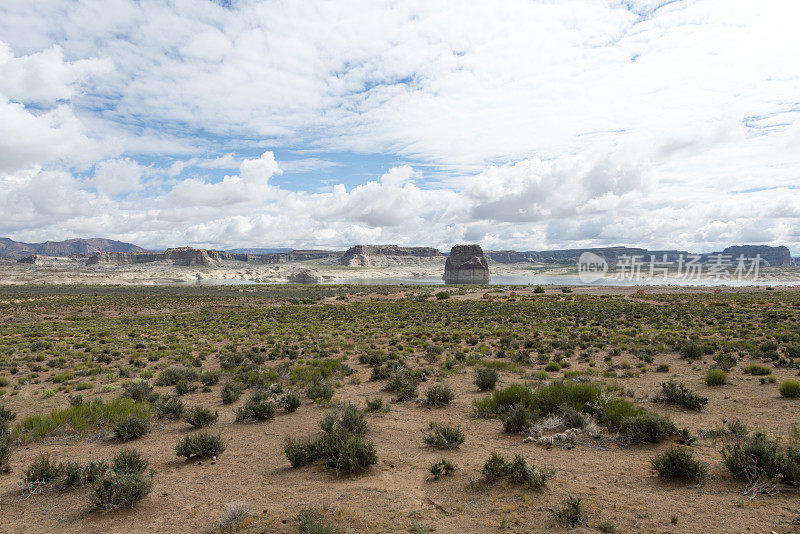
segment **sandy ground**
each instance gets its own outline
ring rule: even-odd
[[[592,532],[598,520],[614,520],[619,532],[799,532],[800,507],[796,491],[751,499],[742,495],[742,483],[732,480],[722,466],[718,442],[703,439],[694,446],[695,454],[709,465],[710,479],[702,486],[661,481],[651,471],[649,460],[669,444],[622,448],[617,445],[586,444],[570,450],[523,443],[522,436],[503,435],[500,421],[472,418],[471,401],[482,396],[472,383],[471,370],[440,379],[451,386],[457,395],[451,407],[434,409],[415,403],[392,403],[390,412],[369,417],[370,433],[378,451],[379,463],[361,476],[337,476],[319,464],[291,470],[281,448],[284,436],[312,435],[327,408],[305,402],[295,414],[280,413],[271,423],[235,424],[232,410],[246,398],[229,407],[221,404],[217,386],[212,393],[195,393],[184,396],[186,405],[202,404],[221,413],[215,429],[227,442],[227,451],[215,462],[182,462],[175,458],[172,445],[190,430],[188,423],[157,423],[151,433],[131,444],[148,456],[156,474],[154,492],[132,510],[113,512],[90,512],[85,490],[29,496],[18,487],[20,472],[42,451],[61,459],[108,458],[126,445],[103,439],[76,441],[65,439],[19,447],[12,456],[12,474],[0,475],[0,532],[203,532],[213,530],[227,502],[247,502],[257,516],[245,532],[288,532],[299,509],[307,506],[320,507],[353,532],[408,532],[419,526],[441,532],[541,532],[560,530],[548,513],[570,493],[585,499],[590,525],[577,531]],[[761,429],[774,436],[785,436],[791,423],[800,422],[800,402],[780,398],[775,385],[761,385],[758,379],[741,374],[742,363],[731,373],[730,386],[708,388],[701,379],[708,362],[691,364],[675,355],[657,357],[655,363],[670,363],[671,374],[649,372],[638,378],[610,379],[634,394],[636,400],[694,431],[719,427],[724,418],[740,417],[750,428]],[[504,484],[487,485],[478,481],[480,467],[493,450],[506,455],[522,454],[536,466],[554,466],[557,476],[540,492]],[[651,403],[647,399],[669,375],[686,380],[687,386],[711,399],[704,412],[692,412]],[[422,446],[422,431],[431,420],[461,425],[468,439],[458,451],[437,451]],[[363,405],[365,398],[379,396],[391,400],[378,383],[368,381],[369,367],[356,364],[357,372],[336,394],[333,401],[351,401]],[[443,456],[458,465],[454,475],[433,482],[428,473],[429,465]],[[3,400],[21,416],[50,407],[29,402],[27,388],[19,396]],[[501,386],[521,378],[503,373]],[[788,371],[776,369],[778,381],[791,376]]]

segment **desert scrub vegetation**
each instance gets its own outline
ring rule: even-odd
[[[126,418],[118,421],[113,425],[113,433],[118,440],[127,441],[141,437],[147,434],[150,429],[150,424],[149,419],[133,415],[131,415]]]
[[[492,483],[502,479],[507,479],[516,484],[523,484],[535,489],[539,489],[544,487],[548,479],[552,478],[555,474],[554,470],[546,469],[537,469],[533,466],[529,466],[523,456],[517,454],[512,461],[508,461],[499,454],[495,452],[486,460],[481,470],[484,481],[488,483]]]
[[[793,380],[785,380],[780,384],[779,388],[780,396],[788,398],[793,398],[800,397],[800,382]]]
[[[183,420],[196,428],[200,428],[213,425],[218,421],[218,412],[213,412],[201,406],[196,406],[184,411]]]
[[[684,479],[701,482],[706,476],[707,471],[706,467],[693,457],[693,453],[685,448],[672,446],[662,453],[651,460],[651,465],[660,478],[669,480],[678,479]]]
[[[567,498],[563,501],[561,507],[552,510],[551,514],[558,523],[568,528],[573,528],[587,524],[587,515],[581,498],[575,498],[572,494],[568,494]]]
[[[303,439],[297,440],[287,437],[285,441],[284,451],[292,467],[299,467],[324,459],[327,466],[339,472],[359,473],[377,462],[377,454],[373,444],[363,438],[368,430],[364,411],[354,405],[349,404],[342,409],[338,409],[328,413],[319,423],[323,433],[314,439]]]
[[[498,381],[499,377],[497,370],[489,367],[481,367],[476,370],[474,384],[478,387],[480,391],[490,391],[494,389]]]
[[[274,401],[271,395],[265,391],[261,390],[256,390],[248,399],[243,406],[235,411],[237,422],[254,421],[264,421],[274,418],[276,410]]]
[[[149,425],[152,410],[148,402],[136,402],[127,397],[120,397],[106,403],[100,400],[74,405],[61,409],[56,409],[47,414],[35,414],[27,416],[20,421],[14,429],[14,434],[24,442],[39,440],[52,435],[71,432],[83,436],[93,429],[113,429],[117,423],[125,421],[133,417],[145,422]]]
[[[800,486],[800,445],[795,441],[787,445],[771,439],[764,434],[757,432],[753,434],[748,433],[746,429],[742,428],[738,432],[731,434],[727,442],[722,448],[721,453],[724,464],[735,478],[747,482],[748,490],[752,494],[770,491],[770,485],[773,480],[778,479],[791,486]]]
[[[708,398],[699,395],[686,388],[683,382],[678,383],[671,379],[670,381],[661,383],[662,389],[654,399],[656,401],[676,405],[688,409],[700,411],[708,403]]]
[[[449,386],[445,384],[437,384],[428,388],[426,392],[426,404],[435,407],[443,407],[448,405],[454,398],[454,394]]]
[[[295,529],[295,534],[343,534],[343,531],[334,523],[315,510],[311,509],[305,509],[299,513],[296,520]]]
[[[455,465],[449,461],[445,459],[440,459],[432,464],[429,469],[429,471],[435,480],[437,480],[443,476],[447,476],[453,473],[455,469]]]
[[[727,372],[721,369],[717,368],[712,368],[707,371],[705,378],[705,383],[709,386],[718,386],[723,385],[727,382],[728,374]]]
[[[599,422],[613,431],[619,432],[625,443],[635,443],[656,442],[677,432],[676,427],[669,419],[635,406],[629,401],[615,396],[601,386],[586,382],[559,381],[549,385],[531,388],[521,384],[512,384],[506,388],[497,390],[490,397],[474,400],[474,412],[477,417],[502,417],[504,421],[504,429],[510,432],[520,432],[525,430],[527,426],[543,417],[554,415],[562,416],[569,420],[574,420],[577,413],[595,417]]]
[[[425,431],[426,433],[423,437],[423,443],[428,446],[447,450],[456,449],[465,442],[465,437],[460,427],[450,425],[441,423],[431,422]]]
[[[199,458],[218,457],[223,453],[226,447],[220,435],[214,435],[204,432],[200,432],[185,437],[178,442],[175,447],[175,452],[177,456],[182,456],[187,459],[192,458]]]

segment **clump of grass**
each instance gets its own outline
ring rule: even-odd
[[[325,518],[320,514],[311,509],[307,509],[300,512],[297,518],[296,531],[297,534],[340,534],[340,529],[333,523]]]
[[[196,433],[185,437],[176,444],[175,451],[176,455],[185,457],[186,459],[193,458],[203,458],[219,456],[225,451],[225,445],[221,437],[222,436],[209,434],[205,432]]]
[[[702,396],[694,393],[686,387],[683,382],[677,383],[673,380],[661,384],[662,390],[656,398],[657,401],[676,405],[689,409],[700,411],[708,403],[708,398]]]
[[[726,382],[728,377],[728,373],[721,369],[717,368],[710,368],[706,374],[705,381],[708,386],[717,386],[724,385]]]
[[[246,526],[250,520],[254,517],[251,506],[246,503],[237,502],[235,503],[227,503],[218,523],[218,530],[223,533],[228,532],[235,532]]]
[[[121,397],[106,403],[98,400],[51,411],[48,415],[36,414],[25,417],[15,428],[14,433],[24,442],[42,439],[54,434],[64,432],[73,432],[82,436],[87,434],[92,428],[111,428],[119,421],[127,420],[131,416],[150,421],[150,406],[146,403],[138,403],[127,397]]]
[[[560,508],[550,511],[555,520],[562,525],[569,528],[585,525],[587,521],[587,516],[581,498],[574,497],[569,493],[568,496]]]
[[[485,481],[490,483],[506,477],[516,484],[523,484],[536,489],[544,487],[548,479],[554,476],[554,471],[545,469],[538,469],[528,465],[525,459],[520,455],[516,455],[514,459],[510,462],[494,451],[484,464],[481,472]]]
[[[795,398],[800,396],[800,382],[793,380],[785,380],[780,384],[779,389],[780,395],[787,398]]]
[[[764,376],[772,374],[772,369],[764,365],[756,364],[752,364],[747,366],[744,370],[745,373],[757,376],[764,375]]]
[[[46,454],[40,454],[36,460],[24,470],[22,477],[23,483],[29,486],[33,484],[48,484],[58,479],[63,476],[65,472],[65,468],[64,464],[51,460],[50,456]]]
[[[333,412],[325,416],[320,422],[323,433],[315,439],[308,439],[296,440],[287,436],[284,447],[284,451],[293,468],[309,464],[321,459],[325,460],[327,465],[339,472],[344,471],[356,474],[377,462],[377,454],[373,444],[362,437],[368,431],[363,411],[351,404],[340,411]]]
[[[490,391],[494,389],[499,378],[498,372],[494,368],[486,367],[477,368],[475,376],[474,383],[481,391]]]
[[[213,412],[201,406],[195,406],[188,410],[184,415],[183,420],[196,428],[210,426],[216,423],[218,419],[218,412]]]
[[[659,477],[670,480],[675,479],[686,479],[696,481],[700,481],[704,479],[706,475],[706,470],[705,466],[695,459],[690,451],[684,448],[673,446],[651,460],[651,464],[658,474]]]
[[[374,399],[367,399],[365,411],[369,413],[373,413],[380,412],[387,410],[388,412],[388,405],[384,405],[383,401],[379,396]]]
[[[430,387],[426,392],[426,402],[429,406],[442,407],[447,405],[453,400],[454,395],[450,387],[445,384],[438,384]]]
[[[150,424],[149,419],[142,418],[134,415],[130,415],[125,419],[116,422],[113,426],[113,432],[116,438],[122,441],[127,441],[141,437],[147,434],[150,429]]]
[[[275,417],[275,405],[265,391],[257,390],[251,396],[242,407],[236,410],[236,422],[263,420],[269,420]]]
[[[455,465],[447,460],[445,459],[441,459],[432,464],[429,469],[430,472],[433,476],[437,481],[440,477],[450,475],[455,469]]]
[[[459,427],[441,423],[431,422],[423,438],[423,442],[429,446],[449,450],[458,448],[465,440],[465,436]]]

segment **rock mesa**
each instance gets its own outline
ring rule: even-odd
[[[456,283],[487,284],[490,278],[488,264],[480,245],[473,244],[471,245],[456,245],[452,247],[450,254],[446,260],[444,278],[445,282],[449,284]]]

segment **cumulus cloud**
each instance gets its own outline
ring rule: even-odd
[[[357,1],[346,6],[321,2],[288,3],[240,1],[224,7],[215,2],[56,1],[7,2],[0,9],[0,204],[4,211],[0,232],[20,238],[67,238],[95,227],[149,247],[193,243],[215,246],[264,245],[344,247],[355,242],[419,243],[445,247],[462,240],[480,241],[490,248],[531,248],[623,244],[708,250],[737,241],[785,242],[800,253],[796,223],[800,209],[800,132],[797,3],[792,1],[700,0],[693,2],[650,0],[513,1],[497,4]],[[270,180],[282,171],[310,177],[304,191],[287,191]],[[380,164],[354,164],[351,155],[384,157]],[[57,192],[76,206],[64,206],[47,196]],[[326,182],[313,182],[314,173],[324,170]]]

